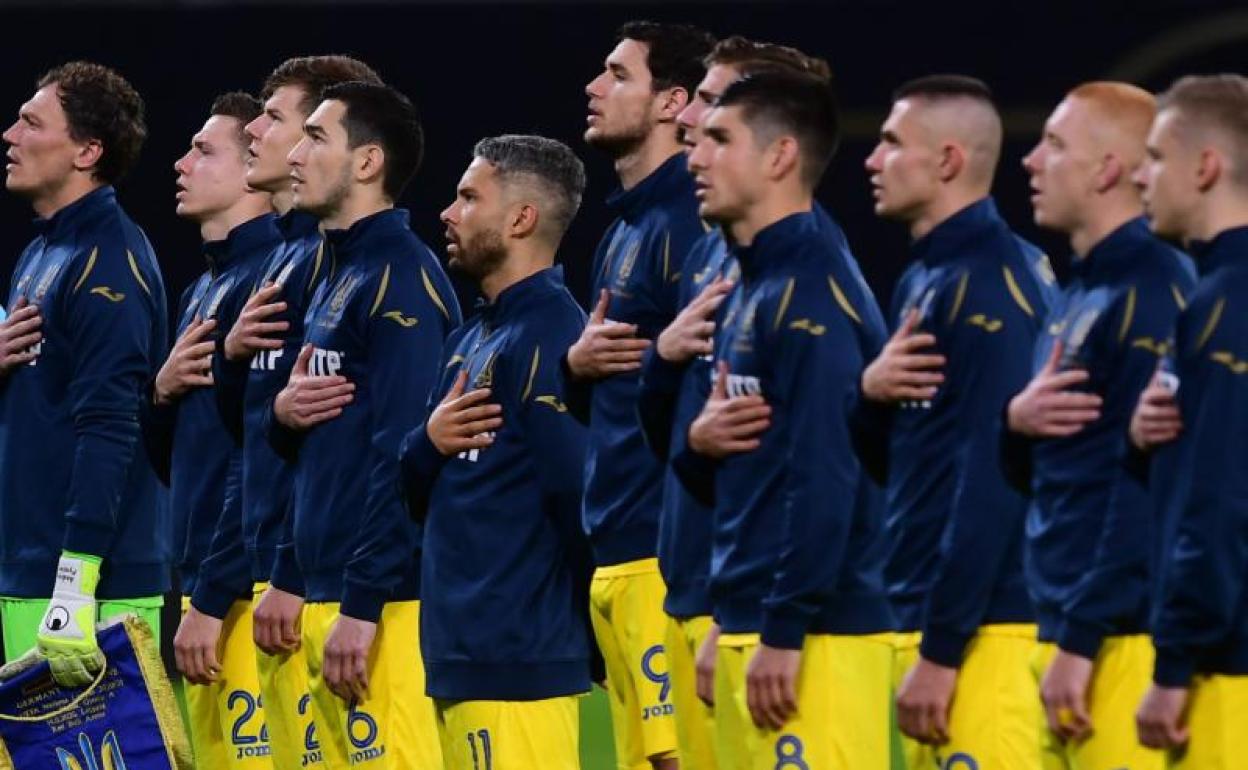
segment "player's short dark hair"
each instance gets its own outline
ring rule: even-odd
[[[1200,128],[1209,129],[1221,134],[1227,142],[1234,161],[1233,182],[1239,187],[1248,188],[1248,79],[1241,75],[1225,73],[1212,75],[1182,77],[1158,98],[1158,112],[1172,108],[1179,113],[1179,119]]]
[[[894,102],[910,97],[943,98],[963,97],[985,102],[995,108],[993,93],[987,83],[977,78],[958,74],[934,74],[913,79],[904,83],[895,90],[892,96]]]
[[[39,89],[55,83],[62,108],[66,114],[69,134],[76,143],[95,139],[102,147],[102,155],[93,170],[93,176],[106,183],[114,184],[124,177],[138,158],[147,134],[144,103],[140,95],[128,81],[113,69],[93,62],[76,61],[63,64],[48,71],[36,82]]]
[[[296,86],[305,93],[298,106],[305,116],[310,114],[321,101],[324,89],[340,83],[356,81],[378,84],[383,82],[373,68],[358,59],[343,55],[318,55],[290,58],[279,65],[266,79],[261,89],[260,98],[267,101],[277,89],[286,86]]]
[[[235,137],[241,148],[246,149],[249,143],[249,139],[244,129],[246,125],[260,115],[263,110],[262,102],[251,94],[241,91],[223,93],[215,98],[210,109],[210,115],[234,118],[238,123]]]
[[[716,103],[716,107],[740,107],[743,121],[750,127],[759,141],[769,142],[780,136],[789,135],[797,140],[800,152],[802,181],[811,189],[816,186],[834,155],[839,142],[840,120],[837,105],[829,84],[812,76],[781,72],[762,72],[744,77],[730,84]]]
[[[376,144],[382,148],[385,158],[383,173],[383,190],[388,198],[396,201],[420,167],[423,157],[423,129],[415,106],[405,95],[390,86],[366,82],[352,81],[331,86],[323,91],[323,100],[341,101],[346,107],[342,122],[346,130],[349,146],[353,149],[366,144]]]
[[[742,76],[772,70],[806,74],[829,83],[832,78],[831,68],[825,59],[808,55],[795,48],[778,44],[754,41],[739,35],[735,35],[718,41],[704,60],[704,65],[707,69],[715,65],[733,66]]]
[[[647,64],[652,80],[652,91],[658,92],[679,86],[692,96],[705,73],[704,59],[715,43],[714,37],[709,33],[693,25],[662,23],[647,21],[632,21],[621,26],[617,33],[617,41],[629,39],[647,45]]]
[[[551,224],[549,232],[555,241],[561,238],[579,208],[586,183],[586,176],[583,163],[568,146],[561,142],[544,137],[531,135],[503,135],[480,140],[473,149],[473,156],[488,161],[503,184],[516,179],[537,185],[542,194],[542,213]]]

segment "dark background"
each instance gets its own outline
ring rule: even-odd
[[[443,241],[437,215],[450,199],[474,143],[484,135],[532,131],[567,141],[585,159],[591,180],[584,204],[561,249],[573,291],[584,300],[593,246],[611,218],[601,201],[616,182],[608,159],[582,144],[586,83],[597,73],[619,23],[636,17],[693,22],[722,37],[735,33],[792,45],[830,60],[845,115],[847,136],[818,197],[842,221],[864,271],[882,303],[906,260],[906,236],[899,226],[874,219],[862,162],[871,149],[894,87],[908,78],[941,70],[976,75],[992,84],[1005,117],[1006,143],[995,191],[1008,221],[1049,251],[1060,274],[1067,263],[1065,244],[1031,224],[1026,181],[1019,160],[1034,143],[1046,114],[1070,87],[1087,79],[1126,79],[1161,91],[1179,74],[1247,69],[1248,5],[1176,0],[1128,3],[936,4],[859,0],[827,4],[751,3],[432,3],[243,5],[214,2],[87,4],[44,1],[35,7],[1,3],[0,24],[4,30],[0,108],[7,126],[43,71],[66,60],[84,57],[114,66],[135,84],[147,102],[149,137],[137,168],[118,186],[122,203],[156,245],[173,307],[182,289],[203,269],[197,227],[174,216],[173,162],[184,152],[216,93],[239,88],[256,91],[269,71],[287,56],[330,52],[358,55],[416,101],[423,114],[428,146],[425,165],[403,199],[416,231],[441,254]],[[0,274],[7,285],[17,255],[32,234],[26,202],[4,195],[0,207]]]

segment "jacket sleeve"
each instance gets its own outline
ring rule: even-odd
[[[423,412],[422,421],[405,436],[400,444],[399,455],[401,488],[407,510],[412,519],[422,523],[427,517],[429,497],[438,475],[448,458],[440,453],[428,437],[427,426],[428,419],[456,378],[462,365],[462,361],[451,361],[459,335],[453,332],[444,346],[444,352],[439,370],[439,380],[430,392]]]
[[[687,363],[671,363],[657,353],[657,347],[652,346],[646,353],[640,378],[637,411],[642,433],[647,445],[661,463],[669,459],[672,442],[673,423],[680,390],[684,376],[688,368]]]
[[[155,403],[155,377],[172,350],[172,346],[156,364],[153,373],[145,384],[139,404],[139,420],[143,444],[150,463],[157,477],[166,487],[170,486],[174,432],[176,428],[179,402],[161,406]],[[198,281],[187,288],[180,299],[176,317],[180,319],[185,315],[187,304],[194,294]]]
[[[63,547],[67,550],[105,557],[116,531],[118,508],[140,438],[139,412],[149,379],[160,363],[151,360],[154,338],[163,324],[164,298],[151,294],[162,286],[143,278],[135,258],[122,243],[100,244],[95,261],[84,266],[66,298],[70,343],[74,353],[67,399],[76,437]]]
[[[792,294],[787,308],[774,297],[759,304],[756,324],[761,326],[758,350],[771,360],[770,373],[778,391],[767,395],[773,409],[782,411],[789,438],[783,449],[787,473],[782,518],[775,525],[781,529],[783,545],[771,584],[764,595],[761,642],[777,648],[799,649],[821,602],[833,588],[842,564],[863,471],[854,451],[850,427],[850,413],[857,395],[859,378],[864,365],[851,320],[837,306],[826,279],[811,279],[794,279],[785,289]]]
[[[961,428],[955,449],[953,497],[936,559],[933,583],[927,598],[920,652],[925,659],[950,668],[959,666],[966,645],[983,621],[1001,570],[1011,551],[1017,549],[1022,537],[1025,502],[1007,482],[997,461],[999,433],[995,420],[1008,399],[1025,385],[1030,373],[1031,353],[1039,323],[1009,296],[1005,283],[998,276],[968,275],[963,301],[955,304],[946,291],[939,302],[938,333],[947,356],[945,396],[956,399],[957,421]]]
[[[271,586],[287,593],[302,597],[305,593],[305,586],[301,569],[297,559],[293,528],[294,516],[289,500],[281,522],[281,527],[269,581]]]
[[[408,268],[404,277],[395,269],[366,320],[368,339],[368,387],[371,429],[368,448],[369,472],[364,518],[352,554],[345,568],[341,613],[350,617],[376,622],[392,590],[397,587],[419,543],[400,496],[399,449],[403,437],[422,420],[427,397],[437,377],[443,342],[452,326],[459,322],[457,305],[451,297],[434,302],[414,271]],[[456,308],[453,320],[444,314],[443,308]],[[406,318],[416,318],[416,324],[406,324]]]
[[[1189,687],[1200,655],[1225,645],[1232,636],[1237,612],[1242,613],[1248,588],[1248,376],[1243,373],[1248,354],[1244,345],[1245,325],[1237,322],[1237,334],[1221,329],[1194,355],[1185,357],[1180,369],[1180,405],[1185,429],[1179,440],[1176,464],[1153,471],[1173,483],[1158,486],[1172,490],[1168,499],[1160,500],[1164,520],[1172,523],[1173,539],[1163,540],[1158,599],[1152,627],[1156,655],[1154,682],[1167,687]],[[1228,307],[1223,319],[1232,317]]]
[[[1129,420],[1141,393],[1157,367],[1157,348],[1144,343],[1169,339],[1179,309],[1169,290],[1149,291],[1133,286],[1115,307],[1115,312],[1094,328],[1100,353],[1113,366],[1105,375],[1102,414],[1116,436],[1115,449],[1117,459],[1112,476],[1101,481],[1110,487],[1109,504],[1104,512],[1092,562],[1062,606],[1062,620],[1055,639],[1061,649],[1090,659],[1094,658],[1116,619],[1128,615],[1145,601],[1149,585],[1147,569],[1151,557],[1149,536],[1151,513],[1142,503],[1147,500],[1146,490],[1128,470],[1126,460]]]

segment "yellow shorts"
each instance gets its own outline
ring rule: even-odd
[[[807,635],[803,649],[797,688],[798,713],[779,731],[755,727],[747,706],[746,669],[760,642],[757,634],[721,634],[716,665],[714,709],[718,763],[721,770],[823,770],[827,769],[886,770],[890,765],[890,683],[893,667],[893,633],[857,636]]]
[[[266,718],[274,767],[280,770],[287,768],[326,767],[346,767],[346,753],[334,754],[335,743],[322,744],[316,732],[309,690],[306,656],[302,646],[292,653],[274,656],[255,649],[260,689],[266,708]],[[254,586],[257,599],[268,586],[264,582]]]
[[[579,770],[579,701],[574,695],[536,701],[446,701],[437,703],[438,728],[446,770]]]
[[[665,586],[659,573],[656,558],[597,568],[592,580],[590,599],[592,624],[605,664],[618,768],[649,770],[649,758],[674,756],[677,744],[667,658],[664,647],[667,618],[662,608],[665,596]]]
[[[1029,668],[1038,644],[1035,624],[992,624],[981,627],[968,645],[959,672],[949,719],[950,742],[938,748],[901,736],[906,766],[910,770],[942,768],[949,770],[989,770],[996,767],[1014,770],[1040,770],[1039,729],[1045,719],[1037,684]],[[921,632],[896,634],[894,689],[898,692],[906,675],[918,661]]]
[[[1175,753],[1169,766],[1175,770],[1241,770],[1246,766],[1242,741],[1248,724],[1248,676],[1209,675],[1194,677],[1187,717],[1190,737],[1185,750]]]
[[[1162,770],[1165,765],[1164,753],[1139,745],[1135,720],[1136,711],[1151,681],[1155,653],[1147,635],[1106,636],[1096,659],[1088,694],[1089,715],[1093,724],[1093,734],[1081,743],[1063,743],[1045,725],[1040,729],[1043,770]],[[1058,651],[1055,644],[1040,643],[1033,661],[1033,673],[1038,684]]]
[[[221,673],[216,681],[208,685],[184,684],[191,741],[197,767],[259,770],[272,768],[269,739],[259,685],[252,633],[251,602],[240,600],[233,603],[224,618],[218,648]],[[190,597],[182,597],[183,615],[190,607]]]
[[[425,678],[419,643],[419,601],[388,602],[383,609],[368,665],[369,699],[351,706],[329,690],[323,678],[323,656],[325,642],[338,616],[338,603],[310,602],[304,605],[302,617],[302,644],[307,660],[309,688],[315,722],[326,765],[334,768],[327,744],[334,744],[333,751],[346,755],[349,766],[366,766],[371,770],[418,770],[441,767],[441,756],[432,701],[425,695]]]
[[[677,744],[681,770],[716,770],[714,747],[714,719],[712,711],[696,695],[696,656],[712,625],[712,619],[708,616],[685,619],[668,618],[665,641],[671,686],[671,700],[675,710]]]

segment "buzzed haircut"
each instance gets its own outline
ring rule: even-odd
[[[801,161],[801,178],[804,185],[813,190],[824,173],[836,151],[840,133],[840,120],[835,98],[828,83],[811,76],[779,72],[763,72],[741,78],[730,85],[716,103],[716,107],[740,107],[743,120],[751,129],[760,143],[768,143],[781,136],[793,136],[798,143]]]
[[[579,208],[586,183],[586,173],[582,162],[568,146],[556,140],[534,135],[503,135],[480,140],[473,149],[474,157],[484,159],[492,165],[501,184],[529,184],[536,187],[541,199],[539,229],[544,219],[547,224],[545,231],[549,239],[556,243],[560,240]]]
[[[932,98],[944,98],[963,97],[985,102],[995,108],[995,103],[991,89],[985,82],[977,78],[958,74],[933,74],[913,79],[904,83],[894,91],[892,98],[894,102],[907,98],[916,96]]]
[[[677,87],[692,95],[705,74],[704,59],[715,43],[714,37],[707,32],[693,25],[661,23],[646,21],[632,21],[621,26],[617,33],[617,42],[627,39],[646,44],[647,48],[647,67],[652,77],[652,92],[657,92]]]
[[[101,155],[93,170],[93,175],[104,183],[114,184],[124,177],[138,158],[147,134],[144,102],[132,85],[113,69],[93,62],[75,61],[52,68],[37,80],[38,90],[55,83],[61,105],[66,115],[69,135],[75,142],[98,141],[103,149]]]
[[[934,106],[947,108],[942,116],[943,124],[967,151],[966,179],[976,184],[990,186],[1000,157],[1003,140],[1002,122],[990,87],[981,79],[959,74],[934,74],[917,78],[904,83],[893,92],[893,101],[920,100]]]
[[[366,144],[377,144],[384,152],[383,187],[385,195],[392,201],[397,200],[419,168],[423,159],[424,139],[422,126],[416,108],[407,97],[395,89],[384,85],[357,81],[337,84],[325,89],[322,95],[325,101],[341,101],[345,107],[342,123],[346,130],[349,148],[355,149]]]
[[[263,110],[263,104],[259,99],[248,93],[241,91],[223,93],[215,98],[210,109],[210,115],[227,117],[235,119],[238,123],[235,133],[235,138],[241,150],[245,151],[249,143],[249,139],[244,129],[246,125],[260,115]]]
[[[1175,110],[1178,114],[1180,130],[1187,128],[1212,131],[1223,139],[1232,164],[1231,180],[1237,187],[1248,189],[1248,78],[1235,74],[1223,74],[1183,77],[1173,84],[1158,100],[1158,110]]]
[[[286,86],[295,86],[305,92],[298,107],[304,115],[310,115],[321,101],[324,89],[340,83],[357,81],[381,85],[383,81],[370,66],[355,58],[343,55],[317,55],[291,58],[279,65],[265,80],[260,95],[261,100],[268,100],[277,89]]]
[[[794,47],[750,40],[742,36],[736,35],[718,41],[704,60],[706,69],[716,65],[732,66],[743,76],[765,71],[784,71],[812,76],[825,82],[831,82],[832,77],[831,68],[824,59],[807,55]]]

